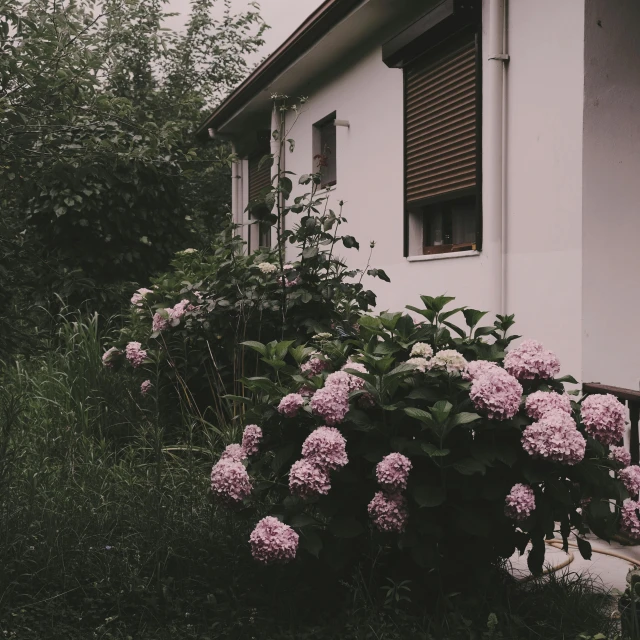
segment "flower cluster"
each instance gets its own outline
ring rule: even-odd
[[[243,446],[236,443],[232,443],[226,447],[219,460],[230,460],[236,462],[241,462],[247,458],[247,453]]]
[[[520,483],[516,483],[512,488],[505,500],[505,514],[510,518],[519,522],[524,520],[529,517],[534,510],[536,505],[534,491],[530,486]]]
[[[640,502],[630,499],[626,499],[623,503],[621,510],[621,527],[632,539],[640,540],[640,519],[638,516],[640,508]]]
[[[528,396],[525,405],[527,415],[533,419],[538,420],[551,411],[559,410],[571,415],[571,404],[569,396],[565,394],[560,394],[553,392],[536,391]]]
[[[266,262],[262,262],[257,265],[257,266],[260,271],[265,275],[275,273],[273,272],[277,271],[277,267],[273,264]]]
[[[267,564],[278,562],[288,562],[295,558],[298,546],[299,536],[291,527],[281,522],[276,517],[268,516],[258,522],[250,536],[251,551],[254,558],[260,562]]]
[[[304,441],[302,447],[302,453],[303,457],[319,467],[329,469],[336,469],[346,465],[348,462],[346,451],[346,442],[342,434],[334,427],[323,426],[314,430]]]
[[[146,380],[141,383],[140,390],[141,395],[147,395],[153,385],[152,384],[150,380]]]
[[[504,367],[508,372],[519,380],[536,379],[534,378],[546,379],[553,378],[560,370],[560,364],[556,355],[552,352],[544,348],[542,344],[535,340],[525,340],[517,347],[513,349],[505,356],[504,363]]]
[[[425,343],[418,342],[413,345],[410,353],[410,357],[418,357],[428,359],[433,355],[433,349],[429,344]]]
[[[556,410],[546,414],[541,420],[527,427],[523,433],[522,440],[523,449],[531,456],[535,458],[542,458],[550,461],[573,465],[581,461],[584,457],[586,446],[586,442],[583,436],[577,429],[574,420],[563,411]]]
[[[197,252],[198,251],[194,248],[189,248],[176,252],[176,255],[183,256],[189,255]]]
[[[137,307],[141,307],[144,300],[149,293],[153,293],[152,289],[143,288],[139,288],[133,295],[131,299],[131,304]]]
[[[348,390],[344,385],[334,383],[327,385],[323,388],[316,391],[312,397],[310,403],[312,411],[323,418],[329,425],[334,425],[343,421],[349,409]]]
[[[143,364],[147,357],[147,351],[141,348],[141,342],[129,342],[126,347],[125,352],[126,358],[131,362],[132,366],[137,368]]]
[[[376,468],[376,475],[378,483],[382,488],[390,492],[396,492],[406,489],[409,472],[412,467],[411,461],[405,456],[399,453],[391,453],[384,457],[378,464]]]
[[[618,476],[631,496],[639,497],[640,491],[640,466],[636,465],[632,465],[623,469],[618,472]]]
[[[581,411],[582,423],[589,434],[604,445],[609,445],[620,441],[623,436],[626,424],[626,410],[616,397],[610,394],[597,394],[585,398],[581,405]]]
[[[461,374],[467,367],[467,361],[457,350],[447,349],[436,353],[429,362],[429,368],[432,370],[441,370],[445,371],[450,375],[456,376]]]
[[[302,459],[293,464],[289,473],[289,486],[292,493],[304,498],[320,495],[326,495],[330,489],[330,471],[346,465],[348,461],[346,450],[346,440],[336,428],[323,426],[313,431],[305,440],[302,446]]]
[[[159,332],[165,330],[169,325],[169,318],[166,310],[164,309],[155,313],[152,320],[152,332]]]
[[[484,411],[490,419],[504,420],[512,418],[518,412],[522,395],[522,386],[514,377],[502,369],[496,367],[487,369],[474,378],[470,392],[470,397],[476,409]]]
[[[246,426],[243,433],[242,442],[242,448],[248,457],[257,454],[259,449],[259,445],[262,439],[262,431],[260,427],[254,424]]]
[[[311,376],[315,376],[319,374],[324,370],[330,366],[330,363],[326,360],[319,358],[313,354],[308,361],[302,364],[300,368],[302,373],[308,374]]]
[[[609,458],[615,462],[625,467],[631,465],[631,454],[626,450],[624,446],[611,446],[610,449]]]
[[[501,369],[498,365],[492,362],[484,360],[476,360],[468,363],[466,369],[462,374],[463,380],[472,381],[483,374],[493,372]]]
[[[429,367],[429,362],[426,358],[420,357],[416,357],[410,358],[405,363],[413,367],[424,374]]]
[[[223,456],[213,467],[211,473],[211,489],[215,496],[224,502],[233,503],[238,503],[250,495],[252,488],[251,480],[244,465],[240,461],[234,460],[231,456],[227,457]]]
[[[182,318],[183,318],[186,312],[190,310],[191,306],[188,299],[183,299],[173,307],[166,310],[168,314],[169,318],[169,323],[173,326],[177,326]]]
[[[282,398],[277,408],[278,412],[287,417],[295,417],[298,413],[300,409],[304,404],[304,397],[298,393],[291,393]]]
[[[349,361],[342,367],[342,372],[346,372],[349,376],[348,381],[349,391],[359,390],[363,388],[365,383],[364,379],[350,373],[348,371],[356,371],[360,373],[367,374],[368,372],[365,364]],[[327,378],[327,383],[329,382]]]
[[[303,498],[313,497],[319,495],[327,495],[331,487],[330,480],[329,469],[318,466],[308,459],[302,458],[294,463],[291,468],[289,474],[289,485],[291,492]]]
[[[368,506],[368,513],[377,528],[384,532],[399,533],[403,531],[408,517],[408,512],[406,506],[406,500],[402,494],[396,493],[388,494],[382,491],[378,491],[374,496]]]
[[[115,360],[121,355],[121,351],[115,347],[112,347],[103,354],[102,358],[102,362],[105,367],[109,368],[113,368]]]

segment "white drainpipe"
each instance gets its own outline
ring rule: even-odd
[[[489,4],[488,63],[485,68],[484,115],[485,144],[483,150],[483,179],[484,205],[491,223],[485,226],[488,249],[497,254],[497,260],[493,261],[493,280],[498,283],[498,293],[494,308],[502,314],[507,313],[506,288],[506,205],[505,156],[506,130],[505,87],[506,63],[509,58],[506,52],[506,22],[507,0],[488,0]]]

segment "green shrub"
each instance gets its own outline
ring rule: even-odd
[[[506,336],[514,318],[500,316],[492,326],[476,326],[484,314],[468,308],[446,309],[452,298],[422,296],[425,308],[413,310],[425,319],[419,323],[402,312],[361,316],[358,333],[343,340],[336,334],[316,336],[312,347],[294,346],[291,341],[250,345],[273,370],[267,375],[244,380],[249,405],[244,422],[260,425],[263,436],[259,454],[244,461],[253,479],[253,493],[245,504],[272,505],[270,512],[297,532],[301,550],[337,567],[356,562],[362,552],[391,545],[390,566],[417,567],[422,575],[441,576],[457,584],[487,572],[488,567],[531,544],[527,562],[534,573],[542,572],[546,540],[559,534],[565,545],[574,534],[582,555],[590,557],[590,546],[584,537],[589,531],[607,539],[616,532],[620,506],[629,493],[612,472],[620,472],[621,464],[609,458],[611,437],[581,420],[581,404],[564,395],[564,384],[574,379],[552,377],[559,367],[555,356],[530,340],[504,354],[514,337]],[[465,317],[466,330],[451,323],[456,312]],[[616,417],[619,440],[624,422],[615,411],[608,418]],[[330,434],[323,425],[338,426]],[[346,456],[339,449],[346,440]],[[519,382],[502,367],[519,376]]]

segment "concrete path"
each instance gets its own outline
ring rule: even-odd
[[[570,560],[572,561],[561,571],[568,571],[598,577],[606,587],[613,588],[623,591],[626,587],[626,576],[634,561],[640,566],[640,546],[624,546],[615,542],[609,544],[596,538],[589,537],[593,552],[591,560],[584,560],[576,547],[569,547],[569,556],[561,549],[548,545],[544,564],[556,567]],[[530,575],[527,565],[527,552],[522,556],[516,554],[511,558],[513,575],[523,579]],[[598,552],[617,553],[629,559],[627,560],[607,555]]]

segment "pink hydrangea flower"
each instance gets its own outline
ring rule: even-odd
[[[473,381],[482,374],[494,372],[498,370],[502,370],[496,363],[484,360],[476,360],[468,363],[466,368],[462,375],[463,379],[469,381]]]
[[[383,532],[388,532],[399,533],[404,530],[408,516],[408,512],[406,506],[406,500],[400,493],[387,494],[381,491],[376,493],[374,497],[368,506],[368,512],[376,527]]]
[[[510,518],[516,521],[522,521],[529,517],[534,510],[536,505],[535,500],[535,495],[533,489],[528,485],[519,483],[514,485],[505,500],[505,514]]]
[[[581,417],[586,431],[594,438],[606,446],[622,440],[626,424],[626,410],[623,404],[614,396],[610,394],[595,394],[585,398],[581,405]]]
[[[141,348],[141,342],[129,342],[126,347],[125,352],[127,360],[131,362],[132,366],[137,368],[142,365],[147,358],[147,352]]]
[[[260,427],[254,424],[246,426],[243,433],[242,442],[242,448],[248,457],[257,454],[259,450],[259,445],[262,439],[262,431]]]
[[[556,355],[550,351],[544,348],[540,342],[533,340],[525,340],[517,347],[508,352],[504,360],[504,368],[512,375],[520,380],[533,379],[537,378],[544,379],[553,378],[560,370],[560,364]]]
[[[246,459],[248,454],[241,444],[233,443],[226,447],[219,460],[230,460],[236,462],[241,462]]]
[[[618,476],[631,496],[637,497],[640,493],[640,466],[636,465],[632,465],[623,469],[618,472]]]
[[[640,502],[630,499],[626,499],[623,503],[621,510],[621,527],[632,539],[640,540],[640,520],[638,516],[638,512],[640,509]]]
[[[146,380],[141,383],[140,390],[141,395],[147,395],[153,385],[152,384],[150,380]]]
[[[451,349],[438,351],[429,361],[429,369],[446,371],[449,375],[458,376],[466,369],[468,364],[465,358],[458,351]]]
[[[149,293],[153,293],[152,289],[143,288],[139,288],[133,295],[131,299],[131,304],[138,307],[141,307],[144,300]]]
[[[315,464],[308,459],[304,458],[295,462],[292,466],[289,473],[289,485],[291,493],[299,496],[305,498],[321,495],[327,495],[330,489],[330,482],[329,469],[321,467]]]
[[[152,321],[152,332],[159,332],[165,330],[169,326],[169,322],[166,310],[162,310],[162,313],[159,311],[154,314]]]
[[[166,309],[169,317],[169,323],[173,326],[177,326],[186,313],[192,309],[192,307],[188,299],[183,299],[172,308]]]
[[[411,461],[405,456],[399,453],[391,453],[384,457],[378,464],[376,468],[376,476],[379,484],[385,489],[390,492],[394,492],[406,489],[409,472],[412,467]]]
[[[364,379],[350,373],[349,371],[355,371],[366,374],[368,373],[366,366],[362,363],[352,362],[348,361],[342,368],[342,372],[346,373],[349,376],[348,381],[349,391],[360,390],[364,387],[365,383]]]
[[[573,465],[581,461],[584,457],[586,446],[586,442],[582,434],[577,430],[575,421],[563,411],[556,410],[546,414],[540,421],[529,426],[523,431],[522,442],[523,449],[531,456],[565,464]]]
[[[553,392],[536,391],[528,396],[525,404],[527,415],[535,420],[539,420],[547,413],[554,410],[558,410],[563,411],[568,414],[571,414],[571,402],[568,394],[560,394]]]
[[[332,384],[316,391],[311,399],[310,405],[313,412],[323,418],[330,425],[334,425],[343,421],[349,409],[348,390],[342,385]]]
[[[624,446],[611,446],[610,449],[609,458],[614,461],[626,467],[631,464],[631,454],[626,450]]]
[[[519,382],[510,374],[499,368],[491,369],[487,368],[484,373],[474,379],[470,391],[470,397],[476,409],[480,410],[486,413],[490,419],[504,420],[512,418],[518,412],[523,390]]]
[[[112,347],[103,354],[102,358],[102,362],[105,367],[110,368],[114,368],[114,361],[121,355],[121,351],[115,347]]]
[[[291,527],[281,522],[276,517],[268,516],[258,522],[250,536],[251,551],[254,559],[265,564],[290,561],[295,558],[298,546],[299,536]]]
[[[291,393],[282,398],[277,408],[278,412],[287,417],[295,417],[298,413],[300,409],[304,404],[304,399],[302,395],[298,393]]]
[[[314,430],[305,440],[302,446],[302,454],[304,458],[321,468],[326,469],[335,469],[345,466],[348,462],[348,458],[346,452],[346,442],[343,436],[336,428],[332,427],[323,426]]]
[[[305,373],[311,376],[314,376],[319,374],[330,366],[329,362],[316,356],[312,355],[308,361],[302,364],[300,368],[302,373]]]
[[[225,502],[236,503],[241,501],[250,495],[252,488],[251,480],[243,464],[230,458],[222,458],[213,467],[211,473],[211,489],[215,496]]]

